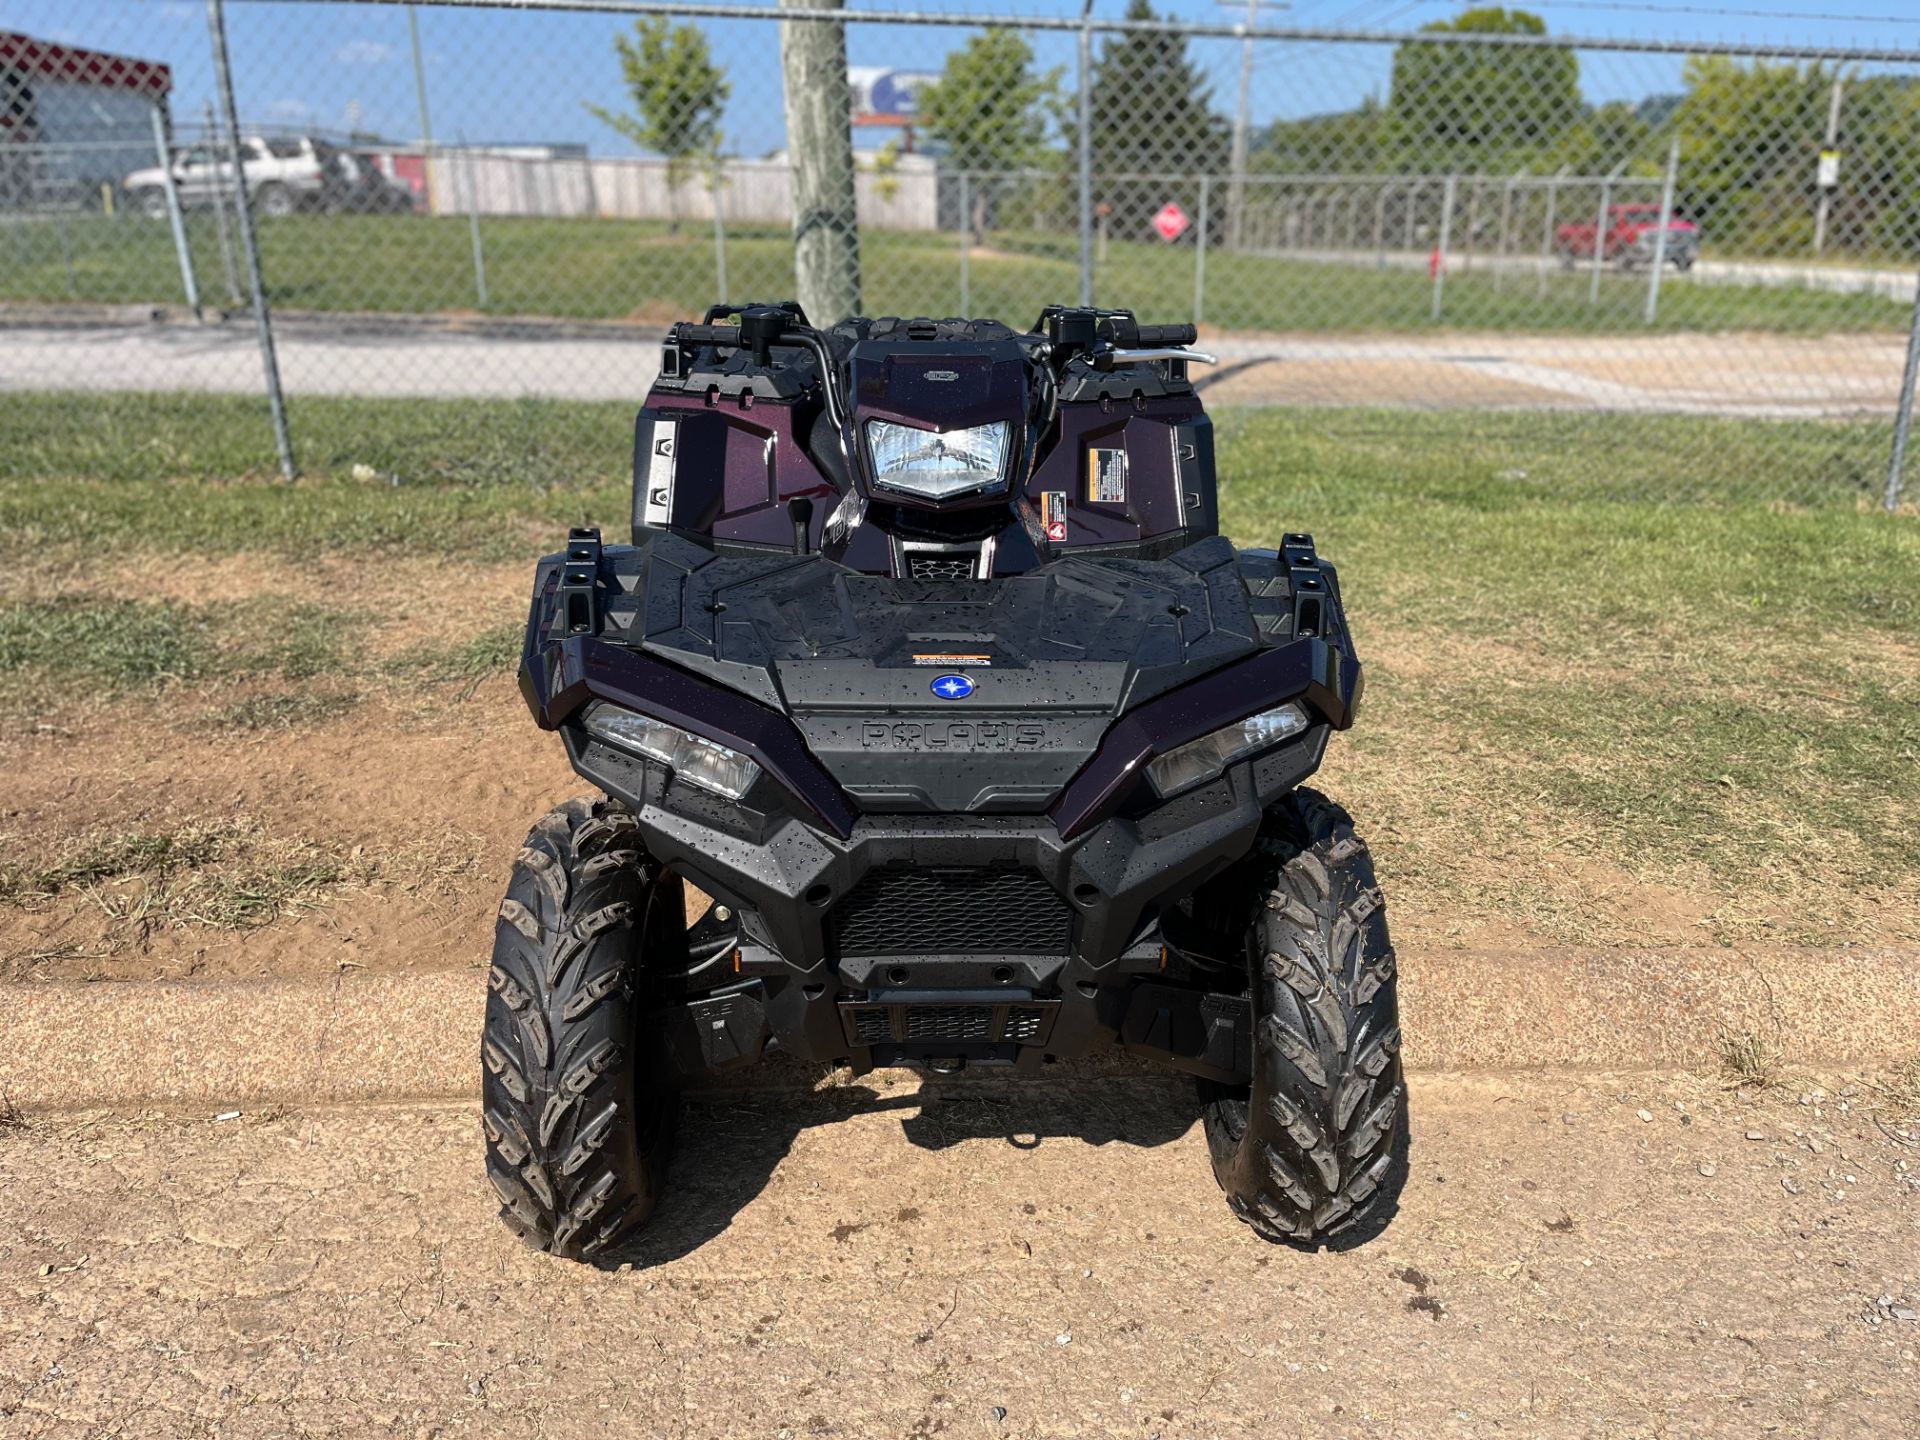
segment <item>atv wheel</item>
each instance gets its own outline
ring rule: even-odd
[[[683,934],[682,889],[677,878],[666,875],[641,851],[634,817],[611,802],[570,801],[538,822],[516,860],[497,924],[483,1038],[483,1112],[489,1177],[502,1202],[502,1219],[533,1246],[572,1259],[592,1258],[649,1217],[661,1188],[673,1102],[664,1048],[645,1023],[644,975]]]
[[[1215,1174],[1236,1214],[1268,1240],[1323,1241],[1355,1225],[1393,1195],[1404,1123],[1394,958],[1369,855],[1345,812],[1315,792],[1302,790],[1270,811],[1262,842],[1261,890],[1248,944],[1256,1022],[1252,1086],[1228,1087],[1202,1082],[1205,1128]]]

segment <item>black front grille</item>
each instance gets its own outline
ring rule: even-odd
[[[1024,996],[1000,998],[978,992],[948,992],[917,995],[897,990],[871,1000],[841,1000],[840,1009],[847,1038],[852,1045],[905,1056],[982,1053],[946,1047],[993,1046],[1045,1046],[1050,1036],[1059,1001]]]
[[[992,1008],[981,1005],[917,1005],[904,1008],[907,1041],[986,1041],[991,1037]]]
[[[935,871],[910,869],[871,870],[833,911],[829,927],[836,956],[905,956],[938,954],[1065,955],[1070,944],[1072,916],[1066,901],[1036,872],[1028,870]]]
[[[909,556],[911,578],[916,581],[944,581],[967,580],[974,578],[977,560],[975,554],[932,555],[915,554]]]
[[[1005,1040],[1024,1043],[1035,1039],[1041,1032],[1047,1012],[1039,1007],[1011,1007],[1008,1012],[1004,1034]]]
[[[884,1043],[892,1039],[892,1029],[890,1013],[884,1008],[872,1007],[851,1010],[852,1031],[855,1044],[870,1045]]]

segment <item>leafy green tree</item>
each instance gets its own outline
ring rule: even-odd
[[[629,116],[589,104],[590,112],[642,149],[666,157],[671,229],[677,232],[679,220],[675,196],[696,161],[716,169],[721,136],[720,123],[731,88],[723,70],[713,61],[706,36],[696,25],[674,25],[667,17],[642,15],[634,20],[634,36],[616,35],[614,43],[635,113]]]
[[[1397,48],[1393,63],[1389,112],[1400,168],[1417,172],[1507,173],[1520,167],[1532,155],[1551,145],[1582,116],[1577,58],[1565,48],[1408,42]],[[1423,33],[1546,35],[1546,22],[1527,11],[1490,7],[1466,10],[1452,20],[1424,25]]]
[[[1091,83],[1092,158],[1101,200],[1123,235],[1141,228],[1164,202],[1176,198],[1191,214],[1196,183],[1187,177],[1222,173],[1228,161],[1230,126],[1213,108],[1211,88],[1186,53],[1186,36],[1168,30],[1119,33],[1108,41],[1095,65]],[[1137,22],[1158,19],[1149,0],[1129,0],[1126,18]]]
[[[1543,151],[1533,169],[1549,173],[1562,170],[1585,177],[1619,173],[1644,176],[1661,173],[1664,163],[1664,139],[1656,136],[1656,127],[1644,118],[1641,108],[1625,102],[1612,102],[1586,110]]]
[[[1828,237],[1830,246],[1911,264],[1920,247],[1920,211],[1914,200],[1920,193],[1920,88],[1906,75],[1852,76],[1847,79],[1839,138],[1842,160]]]
[[[1061,67],[1037,75],[1029,43],[1015,31],[995,28],[970,38],[965,46],[949,55],[939,81],[919,91],[916,121],[932,141],[944,148],[947,166],[973,176],[971,227],[976,235],[986,228],[994,187],[980,182],[981,177],[1000,176],[1045,165],[1059,153],[1049,146],[1050,133],[1062,116]]]
[[[1374,175],[1389,169],[1387,114],[1376,98],[1369,97],[1355,110],[1273,123],[1257,137],[1248,158],[1249,171],[1279,174],[1306,174],[1335,172],[1352,175]]]
[[[1686,96],[1674,114],[1680,137],[1680,171],[1694,214],[1714,241],[1749,250],[1803,252],[1811,246],[1816,165],[1834,73],[1823,65],[1759,60],[1748,64],[1723,55],[1691,58],[1685,70]]]

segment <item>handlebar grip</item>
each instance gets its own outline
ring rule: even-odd
[[[682,322],[674,327],[675,336],[682,344],[738,347],[742,343],[740,326],[694,324]]]
[[[1138,326],[1138,338],[1136,343],[1141,347],[1190,345],[1197,340],[1197,327],[1193,323]]]

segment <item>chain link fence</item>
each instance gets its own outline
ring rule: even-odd
[[[1332,436],[1366,436],[1421,411],[1465,412],[1487,438],[1591,420],[1554,463],[1554,485],[1636,499],[1702,498],[1900,506],[1920,267],[1920,52],[1558,38],[1522,15],[1394,34],[1169,22],[1146,6],[1020,17],[555,0],[549,4],[261,0],[15,0],[0,44],[0,386],[260,391],[277,369],[285,465],[299,461],[300,399],[321,394],[639,399],[665,326],[718,302],[793,297],[864,313],[993,315],[1022,326],[1050,301],[1125,306],[1154,321],[1197,319],[1219,360],[1206,392],[1215,406],[1284,406]],[[1766,462],[1729,475],[1721,456],[1734,432]]]

